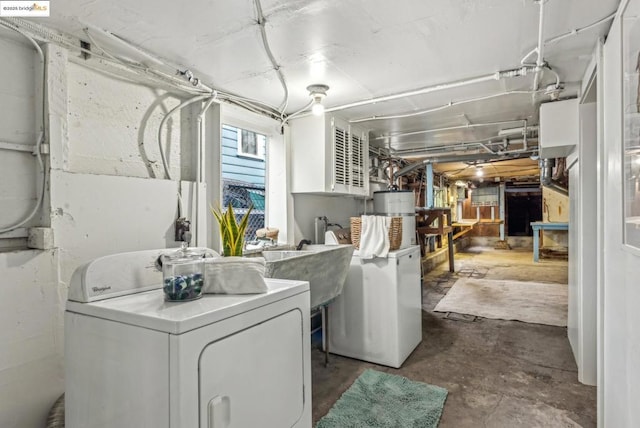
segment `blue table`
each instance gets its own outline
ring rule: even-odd
[[[568,230],[568,223],[554,222],[531,222],[530,224],[533,229],[533,261],[538,263],[539,259],[539,254],[540,230]]]

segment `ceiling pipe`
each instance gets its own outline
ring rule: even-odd
[[[374,140],[390,140],[397,137],[402,137],[407,136],[418,135],[427,133],[438,132],[479,127],[494,126],[518,122],[524,121],[521,119],[512,120],[502,121],[460,125],[448,127],[429,129],[425,130],[402,133],[398,133],[390,135],[382,136],[375,137]],[[526,126],[526,119],[525,121],[525,128]]]
[[[417,153],[423,153],[428,154],[432,152],[444,151],[448,152],[457,151],[464,151],[474,147],[481,147],[481,143],[487,146],[501,146],[503,151],[494,151],[494,153],[513,153],[532,150],[534,148],[506,150],[508,144],[519,144],[524,142],[523,139],[515,140],[511,140],[505,143],[506,140],[498,141],[493,141],[485,139],[480,140],[464,141],[464,142],[448,144],[443,144],[436,146],[424,147],[401,150],[395,150],[393,154],[397,156],[408,155],[414,155]],[[537,137],[532,140],[537,142]]]
[[[570,31],[560,35],[544,41],[544,45],[549,45],[555,43],[568,37],[574,36],[611,20],[616,16],[616,11],[606,17],[584,27],[574,29]],[[537,52],[537,47],[535,47],[524,56],[521,61],[521,64],[525,64],[530,56]]]
[[[436,107],[415,112],[401,114],[381,116],[374,116],[349,120],[349,123],[358,123],[372,121],[398,119],[413,117],[435,112],[456,106],[495,98],[515,94],[535,94],[535,92],[528,90],[524,91],[520,90],[513,90],[490,95],[472,98],[456,101],[450,101],[449,103]]]
[[[467,141],[456,144],[443,144],[435,146],[426,147],[409,149],[399,151],[395,151],[394,154],[403,154],[429,152],[448,151],[446,152],[457,151],[463,151],[475,147],[480,147],[482,143],[487,146],[503,145],[503,142],[492,142],[484,139],[482,140]]]
[[[408,165],[403,168],[400,169],[393,174],[394,178],[394,180],[411,172],[415,170],[425,166],[428,164],[433,163],[431,159],[430,159],[419,162],[416,162]]]
[[[537,53],[536,70],[534,76],[534,81],[533,90],[536,91],[539,89],[540,80],[544,67],[544,41],[543,37],[544,25],[544,5],[547,0],[537,0],[539,7],[539,23],[538,40]]]
[[[500,80],[506,78],[525,76],[530,73],[535,72],[537,67],[529,65],[524,65],[518,68],[500,71],[482,76],[466,79],[453,82],[434,85],[415,90],[399,93],[383,96],[337,106],[325,109],[326,112],[331,112],[367,105],[403,98],[420,95],[447,89],[456,88],[483,82]]]
[[[537,125],[533,125],[531,126],[514,128],[510,128],[501,130],[498,132],[498,136],[517,135],[522,135],[524,131],[525,132],[535,132],[539,130],[539,126]]]
[[[483,143],[479,143],[479,146],[486,150],[487,152],[492,154],[496,154],[497,152],[493,150],[487,145]]]

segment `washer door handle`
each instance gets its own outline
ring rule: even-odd
[[[230,398],[227,396],[216,396],[209,401],[208,406],[208,428],[226,428],[230,426]]]

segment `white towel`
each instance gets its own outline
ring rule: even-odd
[[[205,269],[203,293],[218,294],[241,294],[266,293],[268,288],[264,280],[265,262],[264,258],[258,257],[219,257],[205,259]]]
[[[388,254],[390,246],[388,232],[390,224],[390,218],[382,216],[361,216],[361,223],[359,255],[362,259],[371,259],[375,257],[381,257],[386,258]]]

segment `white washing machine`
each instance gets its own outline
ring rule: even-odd
[[[342,294],[335,299],[328,308],[329,340],[329,352],[378,364],[399,368],[406,359],[422,340],[422,301],[420,275],[420,246],[411,246],[407,248],[389,252],[387,258],[362,259],[354,252]]]
[[[77,270],[72,279],[65,317],[65,408],[67,428],[113,427],[130,428],[311,427],[311,399],[309,289],[308,282],[273,279],[267,279],[268,293],[252,295],[208,295],[191,302],[165,302],[161,287],[162,275],[153,265],[162,249],[113,255],[97,259]]]

